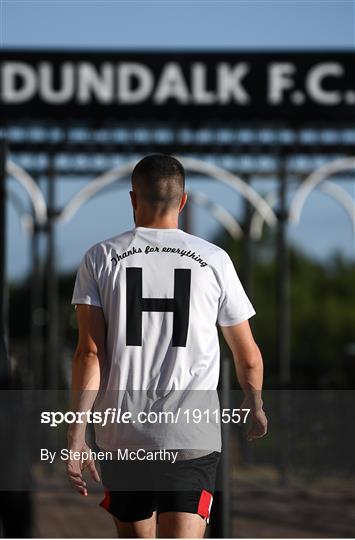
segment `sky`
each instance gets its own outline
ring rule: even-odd
[[[0,47],[27,49],[35,48],[50,49],[54,48],[71,49],[79,48],[123,50],[128,49],[207,49],[211,50],[226,49],[238,50],[247,49],[263,50],[268,49],[329,49],[355,49],[355,7],[353,1],[266,1],[183,1],[129,1],[21,0],[0,0]],[[86,249],[101,239],[109,237],[132,226],[128,195],[121,189],[100,197],[89,203],[67,224],[58,226],[56,233],[57,257],[58,267],[63,270],[75,270]],[[336,250],[350,258],[354,253],[354,239],[349,220],[335,202],[320,193],[315,193],[306,204],[300,225],[289,229],[289,238],[315,257],[326,260]],[[9,226],[7,268],[9,279],[24,279],[29,269],[30,241],[22,229],[19,216],[11,203],[8,207],[7,218]],[[238,215],[240,199],[212,181],[200,181],[197,187]],[[194,216],[194,233],[211,240],[219,227],[205,211],[198,209]],[[83,181],[65,179],[58,182],[57,191],[59,205],[63,204],[83,186]],[[355,186],[352,180],[339,180],[339,184],[355,198]],[[29,206],[23,192],[15,182],[11,182],[11,189]],[[95,219],[94,215],[105,216],[105,219]]]

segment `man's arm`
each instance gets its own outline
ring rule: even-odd
[[[100,386],[100,362],[105,360],[106,326],[102,308],[95,306],[80,304],[77,308],[77,317],[79,334],[77,347],[73,358],[72,369],[72,410],[77,413],[91,411]],[[82,480],[82,470],[88,468],[91,475],[96,481],[100,481],[93,459],[82,462],[70,459],[67,463],[67,470],[69,478],[75,489],[84,495],[87,495],[86,483]],[[89,449],[85,441],[86,423],[85,416],[82,417],[83,423],[73,423],[68,430],[68,450],[81,452]]]
[[[248,320],[239,324],[231,326],[221,326],[222,333],[233,355],[234,362],[239,383],[244,393],[244,399],[243,408],[249,408],[251,424],[248,433],[248,439],[250,440],[264,436],[267,431],[267,420],[263,408],[262,396],[261,395],[263,383],[263,362],[261,353],[253,337]]]

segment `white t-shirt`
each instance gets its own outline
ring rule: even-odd
[[[238,324],[256,314],[244,290],[229,256],[224,250],[213,244],[179,229],[160,229],[139,227],[95,244],[85,254],[78,270],[71,304],[87,304],[102,307],[107,327],[105,363],[102,367],[100,389],[95,404],[95,410],[103,410],[109,406],[121,411],[152,408],[177,411],[178,408],[196,408],[196,404],[214,407],[220,366],[220,354],[217,327]],[[105,449],[149,447],[201,449],[208,439],[212,450],[220,450],[220,435],[219,422],[210,418],[207,426],[195,425],[187,427],[187,414],[182,427],[171,429],[136,423],[109,427],[95,426],[97,445]]]

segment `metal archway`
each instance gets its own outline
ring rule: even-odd
[[[116,181],[121,180],[126,176],[131,173],[136,163],[137,162],[130,162],[116,167],[100,175],[86,185],[65,205],[60,213],[56,216],[55,221],[61,221],[65,222],[69,221],[78,210],[83,205],[103,189]]]
[[[240,225],[233,215],[222,206],[212,200],[204,193],[194,190],[188,190],[188,199],[193,204],[205,209],[209,210],[211,214],[225,229],[232,238],[239,238],[243,235],[243,231]],[[71,213],[75,207],[71,207],[69,214],[62,219],[66,221],[74,214]],[[100,195],[102,191],[96,192],[95,195]],[[90,198],[94,197],[93,194]]]
[[[45,224],[47,220],[47,205],[45,199],[41,190],[33,178],[21,167],[13,162],[8,160],[6,163],[6,170],[7,174],[15,178],[23,186],[29,197],[32,204],[35,216],[36,222],[41,225]]]
[[[271,226],[275,225],[277,221],[277,218],[274,212],[268,203],[260,196],[258,192],[238,176],[220,167],[195,158],[186,158],[182,156],[176,156],[186,169],[189,170],[205,174],[207,176],[214,178],[228,186],[239,193],[255,207],[256,211],[262,215],[267,223]]]
[[[347,214],[350,220],[353,230],[355,230],[355,202],[349,194],[342,188],[333,182],[332,181],[324,180],[319,187],[320,190],[338,202]],[[250,234],[253,240],[258,240],[261,238],[264,224],[264,220],[262,216],[254,212],[251,220],[250,229]],[[276,190],[268,193],[265,197],[270,206],[274,206],[278,198],[278,194]]]
[[[242,228],[234,217],[222,206],[218,204],[213,201],[203,193],[198,191],[193,190],[188,192],[188,197],[192,203],[197,205],[210,211],[213,216],[225,229],[229,233],[231,237],[235,239],[240,238],[243,234]]]
[[[8,196],[9,200],[14,206],[18,212],[22,229],[28,234],[32,234],[34,227],[34,223],[32,215],[28,212],[26,210],[19,196],[15,192],[8,190]]]
[[[249,201],[264,218],[267,223],[271,226],[275,225],[277,221],[276,215],[268,203],[251,187],[239,177],[219,167],[194,158],[177,157],[186,169],[201,173],[213,178],[227,185],[240,194]],[[56,217],[56,221],[69,221],[79,208],[93,197],[97,193],[109,185],[117,181],[121,180],[126,176],[131,173],[137,161],[134,161],[115,167],[99,176],[90,182],[75,195]]]
[[[297,190],[291,203],[289,217],[290,221],[294,223],[299,223],[301,212],[306,201],[311,192],[322,182],[327,178],[336,173],[355,168],[355,157],[348,157],[346,158],[340,158],[323,165],[311,173],[302,183],[298,190]]]

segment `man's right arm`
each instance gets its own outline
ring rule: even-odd
[[[267,421],[266,416],[263,410],[262,392],[263,380],[263,362],[261,353],[253,337],[248,320],[246,320],[242,323],[230,326],[220,326],[224,337],[233,355],[234,362],[239,383],[244,393],[244,401],[242,407],[250,409],[250,425],[247,436],[249,440],[261,437],[265,435],[267,431]]]

